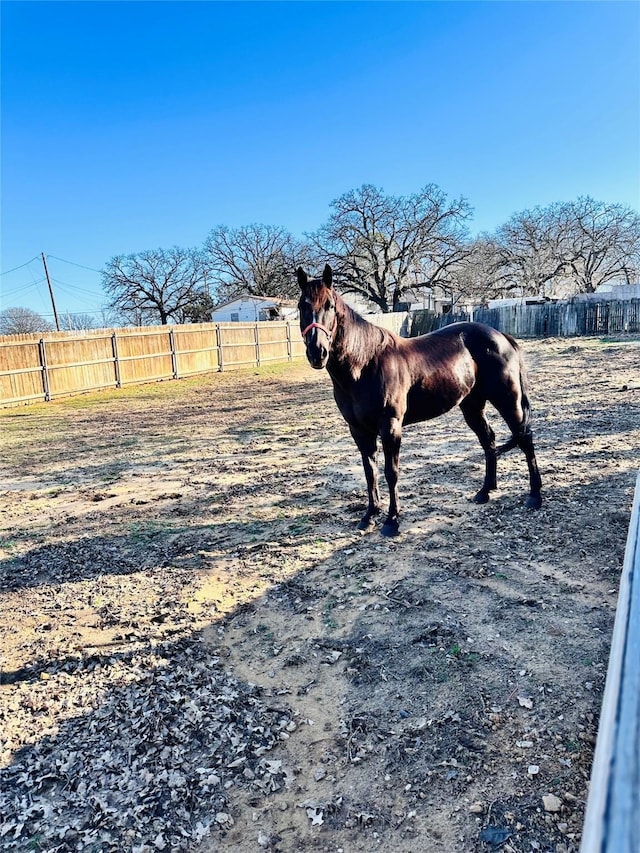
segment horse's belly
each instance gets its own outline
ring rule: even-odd
[[[435,418],[449,411],[457,405],[461,398],[457,396],[453,398],[447,398],[429,399],[421,396],[416,399],[409,399],[406,413],[403,422],[409,424],[423,421]]]
[[[432,419],[444,414],[457,406],[467,395],[473,384],[453,381],[448,383],[441,383],[437,389],[421,386],[412,388],[407,397],[407,409],[404,420],[405,424],[413,423]]]

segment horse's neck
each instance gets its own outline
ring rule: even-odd
[[[378,353],[384,346],[385,338],[383,330],[363,318],[347,305],[338,294],[337,301],[338,333],[336,334],[330,360],[330,372],[333,376],[349,374],[354,378],[358,378],[364,368]]]

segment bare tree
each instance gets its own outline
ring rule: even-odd
[[[119,315],[119,313],[109,308],[102,308],[97,324],[99,328],[107,329],[108,328],[115,328],[129,324],[131,324],[131,318],[123,317]]]
[[[570,237],[571,221],[567,216],[566,205],[556,203],[545,208],[537,207],[514,214],[508,221],[497,230],[495,240],[496,253],[495,264],[497,278],[510,290],[520,295],[541,297],[559,295],[566,278],[566,273],[572,254]]]
[[[483,304],[492,299],[521,294],[520,280],[511,276],[509,266],[504,264],[504,258],[502,247],[492,235],[482,234],[470,243],[467,256],[447,269],[446,280],[440,283],[440,290],[451,299],[452,304],[463,303]]]
[[[429,184],[415,194],[397,197],[384,194],[382,189],[368,184],[348,192],[332,202],[333,212],[328,220],[316,233],[309,236],[317,256],[323,258],[333,266],[340,287],[344,292],[357,294],[373,302],[385,313],[399,304],[407,292],[427,288],[433,289],[446,282],[448,269],[463,259],[469,251],[467,221],[473,213],[469,204],[463,197],[449,202],[443,191],[433,184]]]
[[[83,330],[88,330],[97,328],[98,324],[92,314],[84,313],[67,313],[62,315],[61,316],[61,324],[63,329],[68,331]]]
[[[629,283],[638,276],[640,268],[640,216],[633,210],[620,204],[608,204],[586,196],[564,206],[566,220],[570,221],[570,256],[568,270],[576,293],[594,293],[600,285],[609,282]]]
[[[287,298],[297,298],[297,285],[295,277],[296,266],[307,262],[306,248],[282,227],[259,224],[252,224],[235,229],[220,225],[211,231],[205,243],[205,256],[211,279],[216,287],[218,298],[232,298],[239,294]]]
[[[186,307],[179,312],[180,319],[179,323],[204,323],[211,322],[212,316],[212,312],[215,306],[214,300],[208,292],[203,292],[197,300]]]
[[[201,253],[195,250],[175,247],[168,250],[149,250],[126,256],[117,256],[108,261],[102,273],[102,284],[109,298],[109,307],[135,324],[160,321],[163,325],[172,320],[179,323],[184,310],[200,302],[206,290],[206,269]]]
[[[595,292],[601,284],[612,281],[630,282],[640,268],[640,216],[632,210],[619,204],[609,204],[580,196],[575,202],[560,202],[515,214],[497,230],[495,237],[495,259],[496,281],[523,295],[558,296]]]
[[[0,312],[0,335],[10,335],[27,334],[51,331],[53,328],[52,324],[36,312],[30,309],[22,307],[15,307],[5,309]]]

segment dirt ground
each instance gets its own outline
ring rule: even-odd
[[[499,491],[485,507],[468,502],[482,480],[483,456],[459,411],[406,430],[401,457],[402,535],[391,540],[355,529],[365,505],[364,479],[355,448],[333,402],[329,377],[304,363],[139,387],[0,412],[0,533],[0,849],[27,851],[309,851],[411,853],[578,851],[634,483],[640,463],[640,342],[578,339],[525,342],[545,505],[538,513],[524,510],[527,482],[525,460],[517,451],[499,459]],[[506,429],[492,417],[500,441]]]

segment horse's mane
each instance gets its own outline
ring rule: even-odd
[[[342,359],[347,360],[353,369],[360,371],[385,348],[394,344],[396,337],[392,332],[371,323],[346,304],[338,293],[336,302],[339,321],[340,333],[336,335],[336,340],[334,345]]]

